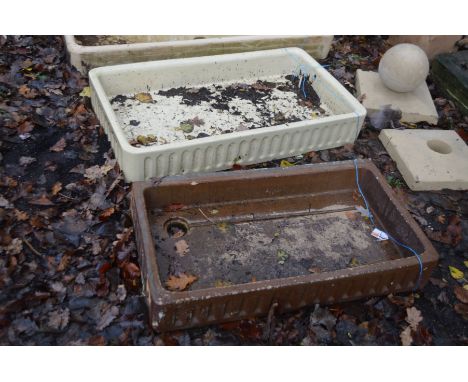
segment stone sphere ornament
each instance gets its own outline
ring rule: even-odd
[[[390,48],[383,56],[380,61],[378,71],[382,82],[391,90],[404,93],[413,91],[424,82],[429,72],[429,62],[426,54],[421,48],[414,44],[402,43]]]

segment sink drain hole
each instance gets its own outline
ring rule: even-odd
[[[188,223],[185,220],[181,219],[171,219],[165,223],[165,227],[166,231],[170,237],[175,238],[177,238],[182,237],[186,235],[189,229]]]

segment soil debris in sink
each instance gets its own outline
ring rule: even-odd
[[[165,282],[174,275],[185,274],[197,275],[197,281],[190,286],[191,291],[219,286],[220,280],[229,285],[248,283],[253,281],[270,280],[336,270],[393,259],[401,257],[400,250],[389,242],[377,242],[369,235],[370,223],[365,219],[358,217],[353,207],[329,206],[330,212],[324,212],[302,216],[293,216],[263,220],[240,222],[228,222],[198,225],[180,235],[164,235],[162,230],[153,226],[156,242],[156,250],[161,279]],[[355,215],[351,220],[349,214]]]
[[[276,76],[248,81],[244,83],[234,82],[196,87],[179,87],[167,89],[148,91],[142,100],[141,93],[116,95],[109,98],[127,138],[131,144],[137,147],[170,143],[202,138],[239,131],[273,126],[318,118],[331,115],[330,109],[322,102],[313,87],[314,78],[301,74],[299,75]],[[151,135],[156,138],[148,144],[142,144],[138,137]]]
[[[217,36],[182,35],[75,35],[75,40],[79,45],[86,46],[98,46],[113,45],[130,44],[139,43],[160,42],[204,39],[210,37],[219,37]]]

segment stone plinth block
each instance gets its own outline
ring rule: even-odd
[[[356,88],[358,97],[362,98],[362,104],[367,110],[369,116],[378,111],[385,105],[389,105],[394,109],[398,109],[402,111],[402,116],[401,120],[404,122],[415,123],[424,121],[433,124],[437,124],[438,120],[438,115],[426,83],[424,82],[412,92],[404,93],[395,92],[391,90],[384,85],[377,72],[365,71],[358,69],[356,75]]]
[[[441,130],[401,130],[385,129],[380,133],[379,138],[396,164],[410,189],[419,191],[449,189],[460,190],[468,189],[468,147],[457,133],[453,131]]]

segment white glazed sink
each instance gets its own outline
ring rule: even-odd
[[[330,48],[334,36],[328,35],[321,35],[313,36],[309,35],[289,36],[261,36],[257,35],[247,36],[182,35],[138,36],[113,36],[116,41],[121,40],[129,43],[124,44],[88,45],[81,45],[75,36],[65,36],[65,42],[70,58],[70,62],[84,75],[89,69],[97,67],[117,64],[179,58],[264,50],[294,46],[304,49],[315,58],[322,59],[326,57]]]
[[[116,156],[127,181],[139,181],[161,176],[229,169],[235,164],[245,165],[283,158],[312,151],[331,148],[354,142],[358,135],[366,114],[365,109],[348,91],[309,55],[299,48],[284,48],[272,50],[244,53],[138,63],[96,68],[89,72],[93,107],[110,140]],[[254,129],[159,145],[135,147],[130,144],[124,132],[124,128],[109,99],[117,95],[183,87],[196,87],[233,82],[247,82],[282,75],[298,74],[300,72],[310,74],[311,78],[315,77],[313,88],[331,113],[327,116]],[[156,127],[160,122],[156,114],[154,121]]]

